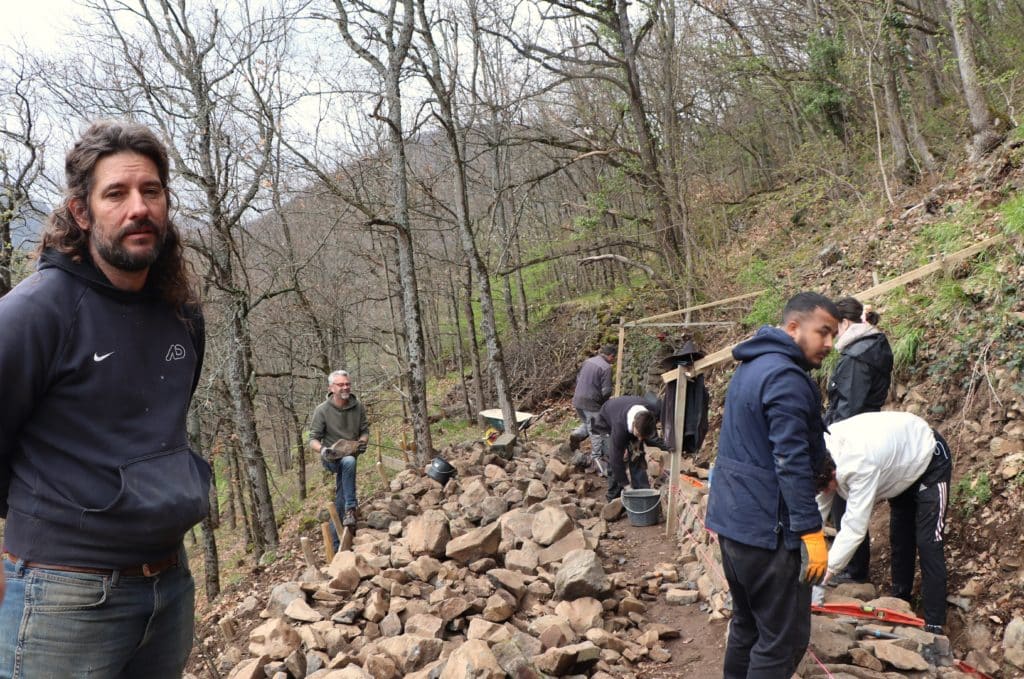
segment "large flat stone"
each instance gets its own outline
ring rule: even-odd
[[[445,553],[448,558],[464,564],[486,557],[494,557],[498,555],[498,549],[501,539],[501,528],[500,523],[493,523],[470,531],[448,542]]]

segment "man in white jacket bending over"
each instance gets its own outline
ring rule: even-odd
[[[892,556],[892,594],[909,601],[914,579],[915,553],[920,555],[922,578],[922,594],[927,631],[941,634],[946,620],[945,600],[947,575],[944,553],[943,533],[952,465],[950,450],[945,440],[920,417],[904,412],[872,412],[858,415],[831,425],[825,435],[826,446],[834,462],[826,461],[826,467],[818,477],[818,505],[824,519],[828,516],[836,493],[847,501],[847,507],[838,533],[828,553],[828,574],[833,576],[844,568],[865,536],[873,506],[877,500],[887,499],[890,504],[890,536]]]

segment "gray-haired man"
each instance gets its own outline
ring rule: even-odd
[[[328,379],[330,396],[314,410],[310,427],[310,448],[320,454],[323,467],[336,475],[336,491],[335,502],[339,515],[343,515],[343,525],[354,528],[356,524],[356,468],[358,455],[366,450],[369,433],[366,409],[351,391],[351,379],[346,371],[338,370],[331,373]],[[336,549],[339,542],[337,534],[332,535]]]

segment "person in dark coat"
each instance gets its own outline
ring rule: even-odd
[[[649,399],[633,396],[622,396],[609,399],[603,404],[593,421],[592,432],[606,439],[603,445],[608,452],[609,469],[607,499],[611,501],[619,496],[627,485],[634,489],[651,488],[647,473],[644,443],[666,449],[665,443],[657,436],[655,409]]]
[[[880,315],[851,296],[835,302],[841,315],[835,349],[840,352],[841,356],[828,382],[827,393],[829,403],[825,418],[826,425],[866,412],[878,412],[886,402],[893,368],[893,354],[886,335],[877,327]]]
[[[617,346],[609,344],[602,347],[598,354],[584,361],[578,374],[572,402],[582,423],[570,435],[569,440],[570,450],[577,450],[581,442],[589,436],[591,443],[591,461],[602,476],[606,473],[606,452],[603,448],[605,438],[593,432],[593,422],[602,406],[612,394],[612,374],[611,365],[615,360],[617,353]]]
[[[851,296],[835,302],[841,315],[835,348],[842,354],[828,382],[827,391],[829,403],[825,416],[827,426],[862,413],[880,411],[888,397],[893,367],[893,355],[886,335],[878,329],[879,314]],[[869,578],[870,554],[870,536],[866,533],[845,569],[832,581],[834,585],[844,582],[867,582]],[[847,501],[838,496],[832,506],[832,523],[840,530]]]
[[[782,312],[782,327],[762,327],[752,338],[735,346],[732,356],[740,362],[729,385],[706,516],[706,527],[718,534],[724,572],[734,601],[723,671],[725,679],[790,677],[805,651],[810,637],[811,586],[826,577],[827,550],[816,500],[815,477],[827,459],[819,389],[807,372],[818,366],[831,350],[840,315],[832,301],[820,294],[805,292],[791,298]]]

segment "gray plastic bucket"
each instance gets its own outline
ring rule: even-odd
[[[622,492],[621,497],[622,504],[626,511],[632,526],[648,526],[660,523],[661,517],[660,506],[661,494],[659,490],[651,489],[627,489]]]

